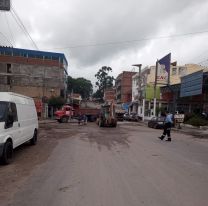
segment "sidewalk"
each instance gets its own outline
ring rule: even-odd
[[[195,127],[191,125],[181,124],[181,128],[179,129],[174,127],[173,126],[172,131],[179,132],[185,134],[191,135],[197,138],[204,138],[208,139],[208,127]],[[147,126],[148,121],[142,122],[142,121],[138,123],[146,126]]]
[[[189,127],[183,126],[180,128],[182,129],[172,128],[173,131],[179,132],[185,134],[191,135],[197,138],[207,138],[208,140],[208,129],[203,129],[192,127],[193,128]]]

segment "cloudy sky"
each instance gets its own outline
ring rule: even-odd
[[[156,61],[171,51],[172,57],[172,61],[177,61],[179,65],[190,63],[199,63],[204,65],[208,65],[208,27],[208,0],[134,0],[46,0],[12,0],[12,12],[0,12],[0,45],[8,45],[12,44],[14,47],[30,49],[35,49],[32,43],[20,28],[14,18],[14,13],[18,14],[25,27],[40,50],[64,53],[69,63],[68,73],[73,77],[84,77],[93,81],[95,80],[94,74],[103,66],[108,66],[112,67],[113,71],[112,75],[116,76],[124,70],[130,71],[134,68],[130,65],[141,63],[144,67],[147,65],[154,65]]]

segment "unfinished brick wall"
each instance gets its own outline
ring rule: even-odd
[[[19,93],[27,96],[36,97],[40,97],[44,96],[49,97],[53,94],[54,95],[59,96],[61,92],[65,87],[65,72],[63,66],[64,65],[60,66],[59,62],[54,60],[49,60],[35,59],[22,57],[0,56],[0,91],[10,91]]]

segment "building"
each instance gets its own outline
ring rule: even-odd
[[[118,104],[126,103],[130,103],[132,100],[132,76],[136,74],[136,72],[124,71],[122,73],[118,75],[115,82],[116,92],[116,100]]]
[[[174,85],[161,87],[161,99],[163,103],[162,106],[172,112],[179,111],[179,112],[183,111],[185,113],[200,113],[204,112],[208,113],[208,69],[204,69],[199,71],[198,71],[183,77],[180,84],[176,84]]]
[[[34,98],[36,102],[39,101],[38,105],[41,105],[41,103],[45,103],[52,96],[59,96],[66,97],[67,81],[67,71],[68,63],[66,59],[64,54],[58,53],[39,51],[22,49],[7,47],[0,47],[0,91],[9,92],[13,92],[22,94]]]
[[[147,67],[145,67],[141,72],[141,79],[139,73],[139,72],[132,76],[132,103],[130,105],[130,113],[135,113],[140,114],[141,112],[142,100],[144,99],[147,83],[148,76],[150,73],[150,69]]]
[[[133,89],[132,96],[132,102],[130,106],[130,112],[132,112],[136,113],[141,116],[150,116],[154,115],[154,111],[153,109],[154,105],[153,101],[154,97],[158,100],[156,106],[159,109],[160,108],[162,103],[164,103],[164,98],[162,101],[160,93],[160,88],[167,85],[168,81],[168,77],[167,73],[163,67],[162,67],[158,69],[157,80],[157,84],[155,88],[155,73],[156,67],[154,66],[144,68],[141,72],[141,87],[139,84],[139,73],[138,73],[132,77],[132,85]],[[175,85],[180,83],[181,81],[181,77],[185,76],[194,72],[202,70],[204,67],[194,64],[187,64],[183,66],[171,66],[170,71],[170,85]]]

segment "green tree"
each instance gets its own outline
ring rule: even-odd
[[[48,102],[48,103],[49,106],[53,106],[54,108],[58,108],[58,109],[62,107],[65,103],[65,102],[64,98],[60,97],[51,97]]]
[[[70,76],[68,76],[68,89],[67,87],[68,93],[79,93],[82,97],[84,99],[89,98],[92,94],[93,90],[93,86],[90,80],[88,80],[82,77],[78,78],[73,78]]]
[[[96,85],[98,88],[94,95],[93,95],[94,97],[101,98],[102,99],[104,95],[104,90],[108,88],[112,88],[113,86],[113,81],[115,80],[114,77],[109,75],[109,72],[112,72],[112,68],[111,67],[103,66],[95,75],[95,76],[97,79]]]

